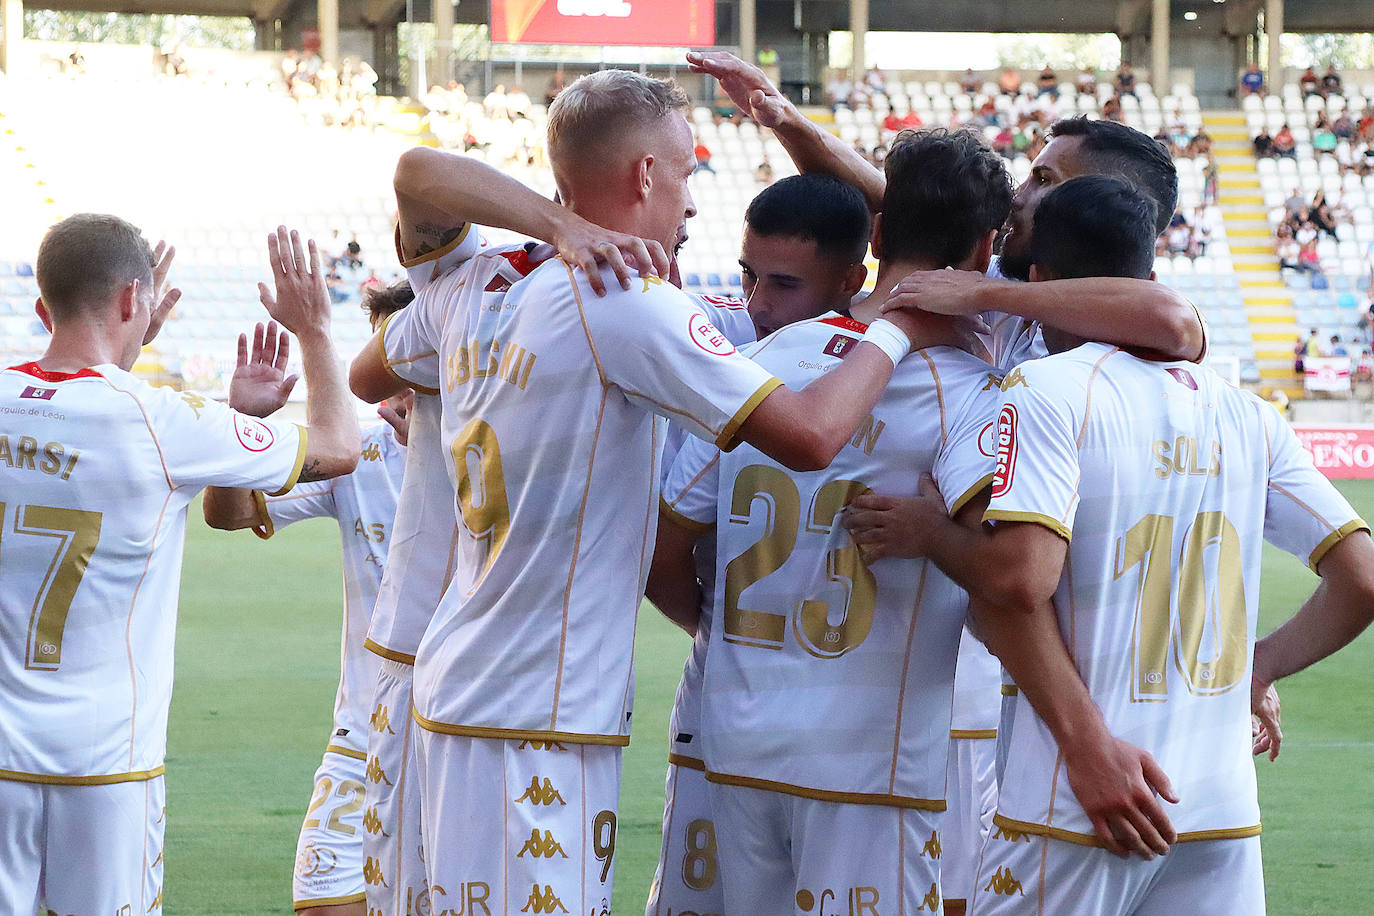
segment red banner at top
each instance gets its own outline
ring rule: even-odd
[[[701,47],[715,44],[714,13],[715,0],[491,0],[492,21],[491,32],[493,41],[547,44],[623,45]]]

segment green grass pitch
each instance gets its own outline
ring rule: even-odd
[[[302,522],[264,543],[244,532],[226,534],[207,530],[192,507],[183,578],[176,686],[169,733],[165,911],[171,916],[290,913],[290,880],[296,836],[328,732],[337,673],[341,588],[338,527],[327,521]],[[1374,696],[1368,673],[1374,669],[1374,636],[1367,634],[1342,653],[1281,685],[1286,739],[1280,760],[1259,762],[1269,912],[1283,915],[1365,912],[1374,896],[1369,826],[1374,794]],[[613,909],[622,914],[641,912],[658,853],[666,748],[666,718],[687,646],[686,638],[650,610],[639,617],[637,702],[633,740],[625,755]],[[1261,632],[1274,627],[1314,587],[1316,580],[1299,562],[1266,547]],[[1341,483],[1342,489],[1366,518],[1374,518],[1374,483]]]

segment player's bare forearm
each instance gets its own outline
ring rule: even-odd
[[[1035,283],[990,282],[977,284],[979,311],[1006,312],[1039,321],[1077,337],[1119,345],[1127,349],[1149,350],[1171,359],[1199,361],[1204,354],[1205,336],[1199,313],[1187,299],[1163,284],[1146,280],[1112,277],[1097,277],[1054,280]]]
[[[329,334],[325,333],[303,333],[298,335],[307,390],[307,420],[309,431],[300,481],[326,479],[351,473],[357,465],[361,448],[360,431],[353,400],[346,385],[339,359]]]
[[[670,620],[689,634],[695,636],[699,622],[702,596],[700,586],[696,577],[693,549],[701,533],[676,524],[665,514],[660,514],[657,539],[644,595]]]
[[[1316,590],[1293,617],[1258,642],[1255,647],[1253,677],[1257,683],[1267,685],[1304,669],[1344,647],[1374,622],[1374,543],[1366,532],[1358,531],[1347,536],[1329,550],[1317,566],[1322,579]]]
[[[738,437],[791,469],[802,471],[826,468],[851,438],[862,421],[867,417],[885,388],[894,368],[893,361],[873,344],[861,343],[834,369],[813,381],[799,392],[780,386],[766,397],[740,427]]]
[[[252,490],[211,486],[206,488],[203,495],[202,506],[205,521],[210,527],[222,530],[240,530],[258,525],[261,521]]]
[[[350,364],[349,375],[349,388],[356,397],[368,403],[380,403],[388,398],[402,393],[406,387],[402,381],[387,368],[382,331],[378,332],[364,346]]]

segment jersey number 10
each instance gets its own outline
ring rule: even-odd
[[[1144,566],[1138,580],[1134,614],[1132,701],[1167,701],[1169,657],[1172,649],[1173,662],[1190,693],[1203,697],[1227,692],[1241,682],[1248,665],[1248,626],[1239,535],[1223,512],[1199,513],[1184,535],[1178,570],[1173,567],[1174,518],[1152,514],[1142,517],[1116,544],[1115,578],[1119,580],[1138,566]],[[1177,619],[1171,616],[1174,579],[1177,583]]]

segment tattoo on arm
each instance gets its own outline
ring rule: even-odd
[[[418,257],[443,248],[460,236],[467,224],[462,222],[456,226],[443,226],[430,223],[418,223],[413,226],[413,232],[417,239],[417,247],[412,256]]]
[[[297,479],[300,483],[317,481],[327,479],[328,475],[321,469],[321,463],[319,459],[310,459],[304,463],[301,471]]]

